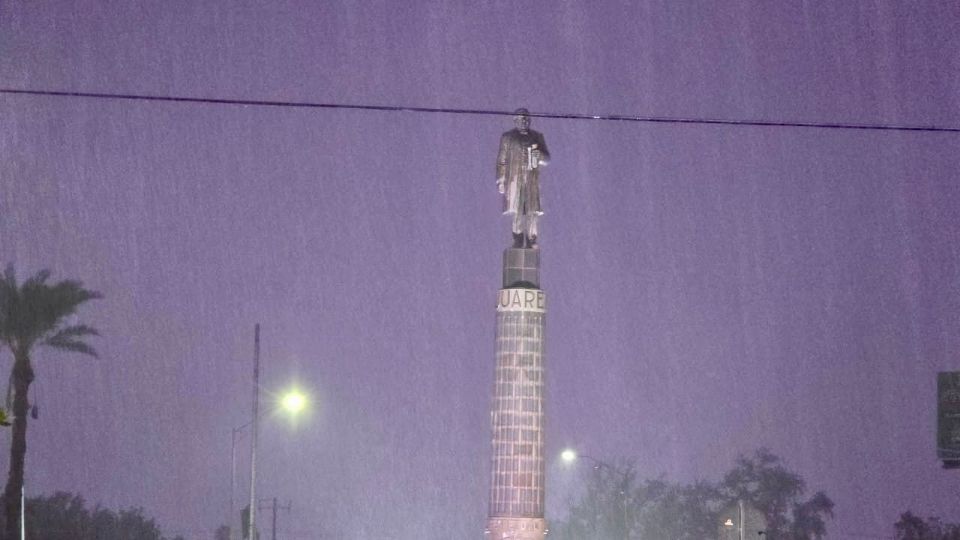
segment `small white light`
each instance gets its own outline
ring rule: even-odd
[[[287,394],[282,398],[282,406],[289,412],[294,414],[298,413],[304,409],[306,405],[306,397],[300,393],[295,391]]]

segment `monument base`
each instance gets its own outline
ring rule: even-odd
[[[547,524],[545,519],[539,518],[522,518],[500,517],[490,517],[487,526],[485,533],[485,539],[492,540],[543,540],[547,532]]]

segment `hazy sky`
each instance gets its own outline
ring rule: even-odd
[[[512,126],[509,117],[267,108],[0,95],[0,263],[14,262],[21,276],[49,267],[57,278],[77,278],[106,296],[80,313],[101,331],[99,360],[37,350],[34,394],[41,416],[30,424],[26,494],[70,490],[109,507],[140,505],[169,532],[206,540],[227,515],[231,428],[249,420],[253,323],[263,324],[263,383],[269,392],[297,383],[312,395],[311,413],[292,424],[281,416],[263,421],[259,494],[292,501],[292,511],[280,517],[284,538],[479,538],[486,515],[494,311],[501,252],[510,239],[493,178],[498,135]],[[941,470],[935,454],[935,373],[960,367],[960,134],[537,120],[554,158],[543,174],[542,282],[548,296],[548,455],[570,445],[598,458],[634,458],[642,477],[717,479],[739,454],[766,445],[836,503],[829,539],[888,536],[904,510],[959,521],[960,473]],[[0,87],[507,110],[522,106],[541,112],[960,126],[960,4],[953,2],[582,2],[349,2],[49,1],[8,0],[0,5]],[[548,519],[560,519],[587,471],[548,464]],[[247,468],[248,440],[244,437],[239,466]]]

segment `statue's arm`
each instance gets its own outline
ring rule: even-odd
[[[507,133],[504,133],[501,137],[497,159],[496,174],[497,182],[501,183],[505,180],[507,171],[508,150],[509,144],[509,138]]]
[[[539,134],[539,140],[538,149],[540,150],[540,154],[539,165],[548,165],[550,161],[550,154],[542,134]]]

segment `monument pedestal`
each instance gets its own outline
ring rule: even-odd
[[[545,422],[544,409],[544,331],[546,306],[545,293],[539,287],[539,251],[534,249],[510,248],[504,251],[503,272],[503,287],[499,292],[496,310],[496,355],[495,384],[491,411],[492,433],[492,452],[489,508],[486,538],[500,540],[542,540],[547,532],[544,517],[545,475],[543,450]]]
[[[503,272],[502,276],[503,288],[519,288],[540,289],[539,271],[540,267],[540,250],[525,248],[507,248],[503,254]]]
[[[547,530],[546,519],[539,518],[489,518],[485,538],[492,540],[544,540]]]

